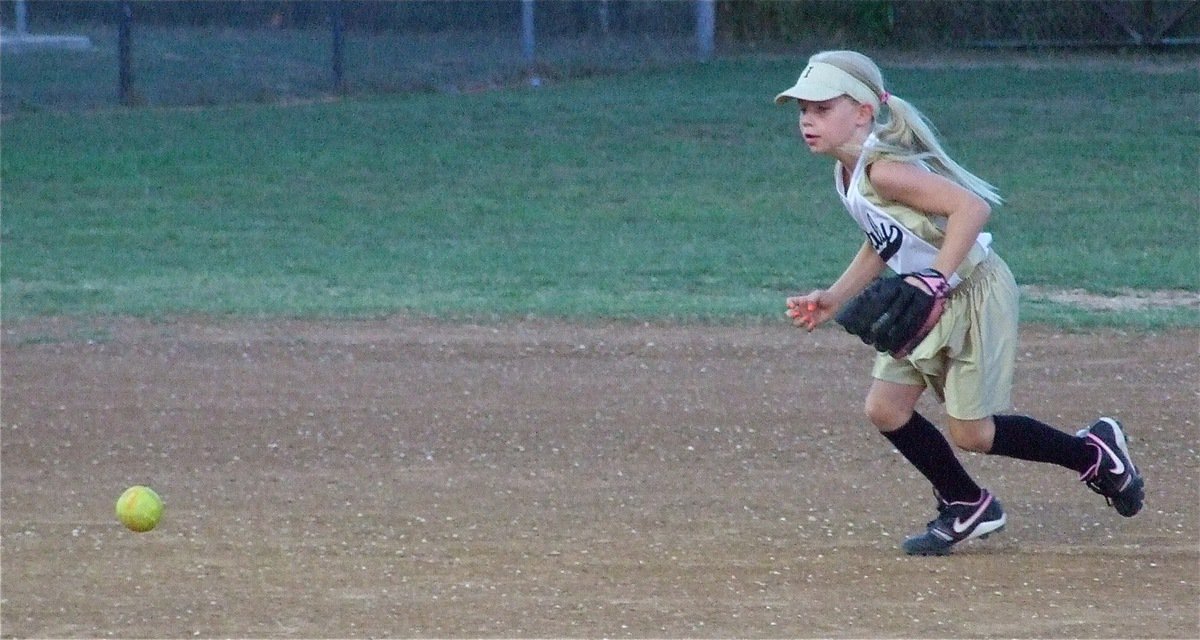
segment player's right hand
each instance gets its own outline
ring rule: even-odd
[[[832,318],[836,310],[836,306],[828,299],[824,290],[819,289],[802,296],[795,296],[787,298],[786,303],[787,309],[786,314],[797,328],[803,328],[810,332],[818,326]]]

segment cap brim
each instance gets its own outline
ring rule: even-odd
[[[880,105],[878,97],[868,85],[844,70],[827,63],[811,61],[801,74],[794,86],[776,96],[775,102],[780,103],[792,99],[815,102],[822,102],[846,95],[863,104],[871,104],[877,111]]]
[[[776,96],[774,100],[775,104],[782,104],[790,100],[801,100],[815,102],[819,102],[832,99],[844,94],[844,91],[811,82],[799,82],[794,86]]]

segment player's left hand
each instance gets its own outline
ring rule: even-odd
[[[928,335],[942,315],[949,292],[948,282],[944,275],[934,269],[927,269],[923,271],[878,279],[852,300],[837,314],[837,320],[846,330],[881,352],[886,352],[896,358],[903,358]]]

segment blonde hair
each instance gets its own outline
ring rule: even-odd
[[[951,180],[992,203],[997,204],[1003,202],[993,185],[971,173],[949,157],[938,140],[933,125],[914,105],[886,92],[882,73],[876,64],[867,56],[857,52],[841,50],[820,52],[810,57],[809,64],[819,62],[831,65],[847,73],[868,87],[888,108],[891,117],[881,122],[879,113],[875,114],[874,132],[879,142],[873,152],[878,155],[885,155],[903,161],[919,162],[934,172]]]

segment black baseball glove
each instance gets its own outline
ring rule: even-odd
[[[930,268],[923,271],[878,279],[845,305],[836,316],[836,321],[850,333],[858,336],[864,343],[872,345],[878,352],[886,352],[896,358],[903,358],[928,335],[942,315],[950,289],[946,277],[935,269]],[[909,283],[908,278],[914,278],[919,284]]]

